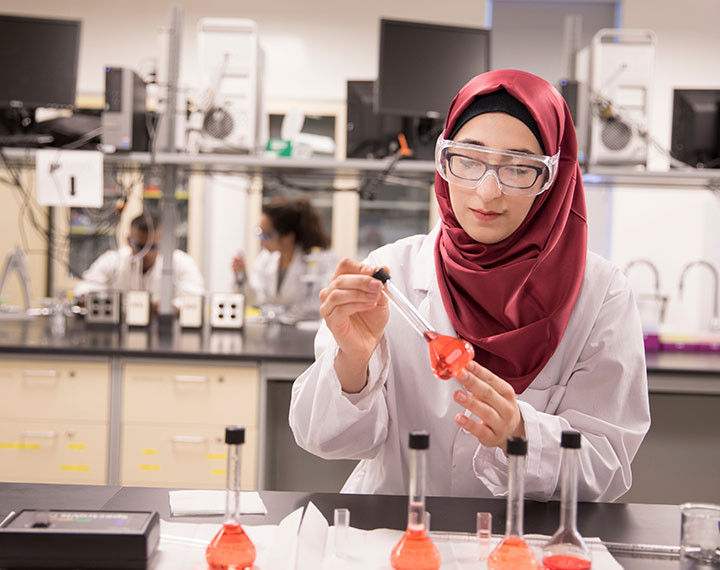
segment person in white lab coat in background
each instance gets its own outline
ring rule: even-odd
[[[233,258],[232,267],[239,288],[249,285],[250,303],[261,308],[266,315],[272,313],[290,321],[301,319],[319,319],[319,290],[329,282],[338,259],[329,247],[330,241],[319,214],[306,198],[277,197],[264,204],[257,233],[263,248],[256,258],[248,276],[244,256],[240,253]]]
[[[435,189],[442,218],[429,235],[412,236],[373,251],[364,262],[342,259],[329,286],[321,292],[323,324],[315,340],[316,362],[294,382],[289,419],[297,444],[320,457],[362,459],[343,487],[344,492],[406,494],[408,475],[407,432],[423,428],[433,435],[426,469],[428,495],[481,497],[506,495],[508,462],[503,449],[509,436],[524,437],[528,440],[525,496],[543,501],[560,496],[560,436],[563,429],[576,429],[583,435],[577,488],[580,500],[615,500],[631,487],[631,462],[651,424],[641,323],[629,285],[619,268],[587,250],[587,227],[584,192],[577,156],[576,135],[567,105],[552,84],[523,71],[497,70],[477,76],[465,85],[451,103],[444,130],[437,143]],[[380,266],[388,268],[392,281],[440,334],[462,337],[475,347],[475,359],[454,380],[442,381],[432,375],[427,342],[388,304],[372,274]]]
[[[128,245],[115,250],[110,250],[100,255],[82,275],[82,279],[75,288],[74,295],[82,302],[89,292],[143,290],[150,292],[153,309],[156,313],[160,298],[163,259],[159,251],[162,234],[158,219],[153,216],[141,214],[131,221]],[[205,293],[203,276],[191,256],[180,250],[175,250],[173,254],[173,305],[179,309],[181,295],[201,295]]]

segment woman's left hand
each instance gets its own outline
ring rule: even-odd
[[[474,361],[456,378],[465,389],[454,392],[454,400],[470,412],[475,418],[460,413],[455,416],[456,423],[477,438],[482,445],[490,447],[501,447],[505,452],[507,439],[511,437],[525,437],[524,421],[517,402],[515,393],[511,385]]]

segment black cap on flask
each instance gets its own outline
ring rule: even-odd
[[[512,437],[507,440],[507,455],[523,456],[527,455],[527,440],[523,438],[517,437]]]
[[[410,433],[409,438],[409,448],[412,449],[423,450],[429,448],[429,433],[422,431],[416,431]]]
[[[245,438],[245,428],[238,426],[227,426],[225,432],[225,444],[244,444]]]
[[[581,436],[580,432],[572,430],[562,431],[561,438],[561,448],[579,449],[581,446]]]

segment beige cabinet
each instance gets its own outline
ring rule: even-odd
[[[121,484],[128,485],[187,487],[192,488],[223,488],[225,484],[226,454],[224,431],[227,425],[240,425],[246,427],[246,442],[243,447],[242,486],[246,489],[254,489],[257,485],[259,375],[255,365],[251,368],[237,365],[221,366],[210,364],[182,364],[175,362],[158,363],[125,363],[123,373]]]
[[[36,360],[2,359],[0,365],[0,480],[22,482],[105,484],[107,475],[109,396],[110,373],[109,364],[104,362],[34,359]]]

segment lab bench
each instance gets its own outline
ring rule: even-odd
[[[322,460],[296,447],[287,420],[292,382],[313,360],[314,332],[278,324],[247,323],[243,330],[138,328],[90,326],[80,319],[70,319],[64,336],[53,335],[44,317],[26,321],[0,320],[0,481],[218,488],[224,487],[225,447],[221,439],[226,424],[244,424],[248,435],[243,457],[243,483],[249,488],[290,491],[337,491],[356,462]],[[717,474],[720,470],[720,354],[694,353],[650,353],[647,358],[651,408],[653,424],[633,463],[633,488],[621,499],[630,502],[680,503],[688,500],[720,502]]]

